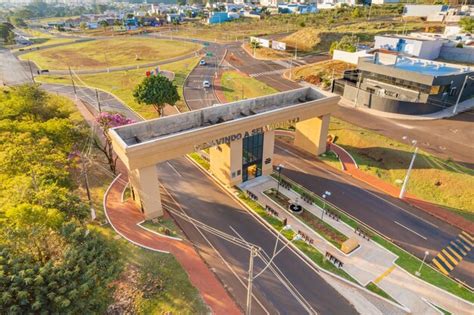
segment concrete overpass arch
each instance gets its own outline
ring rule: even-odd
[[[274,140],[274,130],[291,125],[295,126],[295,145],[313,154],[319,155],[325,151],[330,114],[336,109],[339,97],[311,87],[306,87],[290,91],[229,103],[171,116],[114,128],[109,131],[112,139],[113,149],[127,168],[135,202],[141,207],[146,219],[154,218],[163,214],[160,197],[160,190],[156,167],[157,164],[192,152],[209,149],[210,171],[226,185],[232,186],[262,175],[269,175],[272,171]]]

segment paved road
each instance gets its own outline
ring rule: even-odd
[[[180,158],[163,163],[158,166],[159,178],[169,192],[189,216],[236,237],[242,236],[246,241],[260,246],[268,256],[272,256],[276,238],[274,234],[267,229],[224,192],[216,187],[212,180],[205,175],[188,161],[184,158]],[[266,310],[272,314],[278,313],[285,314],[303,314],[316,312],[320,314],[356,314],[355,309],[345,299],[298,256],[287,247],[274,260],[274,268],[277,275],[288,280],[283,282],[294,288],[290,292],[272,271],[268,269],[254,282],[254,289],[257,299],[262,300],[263,307],[254,302],[255,310],[254,314],[263,314]],[[245,309],[245,289],[249,255],[249,251],[205,232],[203,237],[191,224],[179,221],[188,237],[206,253],[206,260],[214,267],[225,284],[229,285],[232,293],[240,305]],[[217,256],[214,249],[230,264],[237,277],[224,267],[222,259]],[[255,260],[255,274],[261,271],[265,265],[260,258]],[[301,296],[299,301],[293,296],[291,292]],[[283,246],[280,241],[278,249]]]
[[[404,134],[412,139],[417,139],[420,147],[424,150],[434,155],[445,159],[450,158],[467,166],[474,170],[474,111],[466,112],[458,115],[452,118],[439,120],[427,121],[397,120],[375,116],[358,110],[344,107],[339,107],[338,111],[333,115],[339,118],[359,126],[370,129],[391,138],[400,141]]]
[[[327,190],[331,192],[330,202],[341,208],[368,225],[392,239],[400,246],[422,259],[426,250],[430,252],[429,261],[442,249],[457,238],[460,230],[446,223],[431,216],[426,213],[384,193],[346,174],[337,171],[326,165],[315,158],[297,149],[285,141],[278,140],[276,143],[274,160],[276,164],[282,163],[285,167],[283,174],[320,196]],[[474,255],[472,250],[450,274],[462,280],[474,287]]]
[[[3,83],[7,85],[15,85],[24,83],[31,82],[31,76],[29,70],[27,71],[24,67],[12,53],[8,50],[4,49],[0,49],[0,84]]]

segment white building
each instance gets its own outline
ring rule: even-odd
[[[378,5],[394,3],[398,3],[401,1],[397,0],[372,0],[371,3],[374,4]]]
[[[403,16],[406,17],[423,17],[427,18],[427,17],[431,16],[442,15],[440,16],[446,15],[449,9],[449,6],[445,5],[412,5],[408,4],[404,6]]]
[[[449,40],[442,38],[429,36],[421,34],[414,34],[406,36],[392,35],[375,36],[375,40],[374,49],[384,49],[398,52],[399,53],[424,59],[434,60],[439,57],[441,47]]]

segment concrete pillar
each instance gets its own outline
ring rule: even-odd
[[[157,170],[155,165],[129,171],[129,176],[130,182],[134,191],[135,201],[147,220],[155,218],[163,215],[160,192],[159,182],[157,176]]]
[[[242,139],[233,141],[228,144],[224,144],[210,148],[209,152],[210,162],[210,172],[226,185],[231,186],[238,184],[242,182]]]
[[[274,138],[275,134],[273,130],[272,131],[268,131],[264,133],[263,149],[262,162],[262,175],[270,175],[273,171],[273,166],[272,168],[273,163],[274,143]]]
[[[330,114],[326,115],[309,119],[296,123],[296,128],[294,144],[302,149],[307,151],[313,154],[320,155],[326,151],[326,146],[330,116]]]

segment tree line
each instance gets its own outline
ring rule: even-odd
[[[71,104],[62,98],[49,95],[33,84],[16,87],[0,89],[0,314],[50,313],[75,314],[103,313],[110,300],[111,283],[117,276],[121,268],[118,249],[92,226],[88,224],[90,209],[76,193],[81,176],[80,163],[80,153],[88,136],[87,129],[83,122],[73,119]]]

